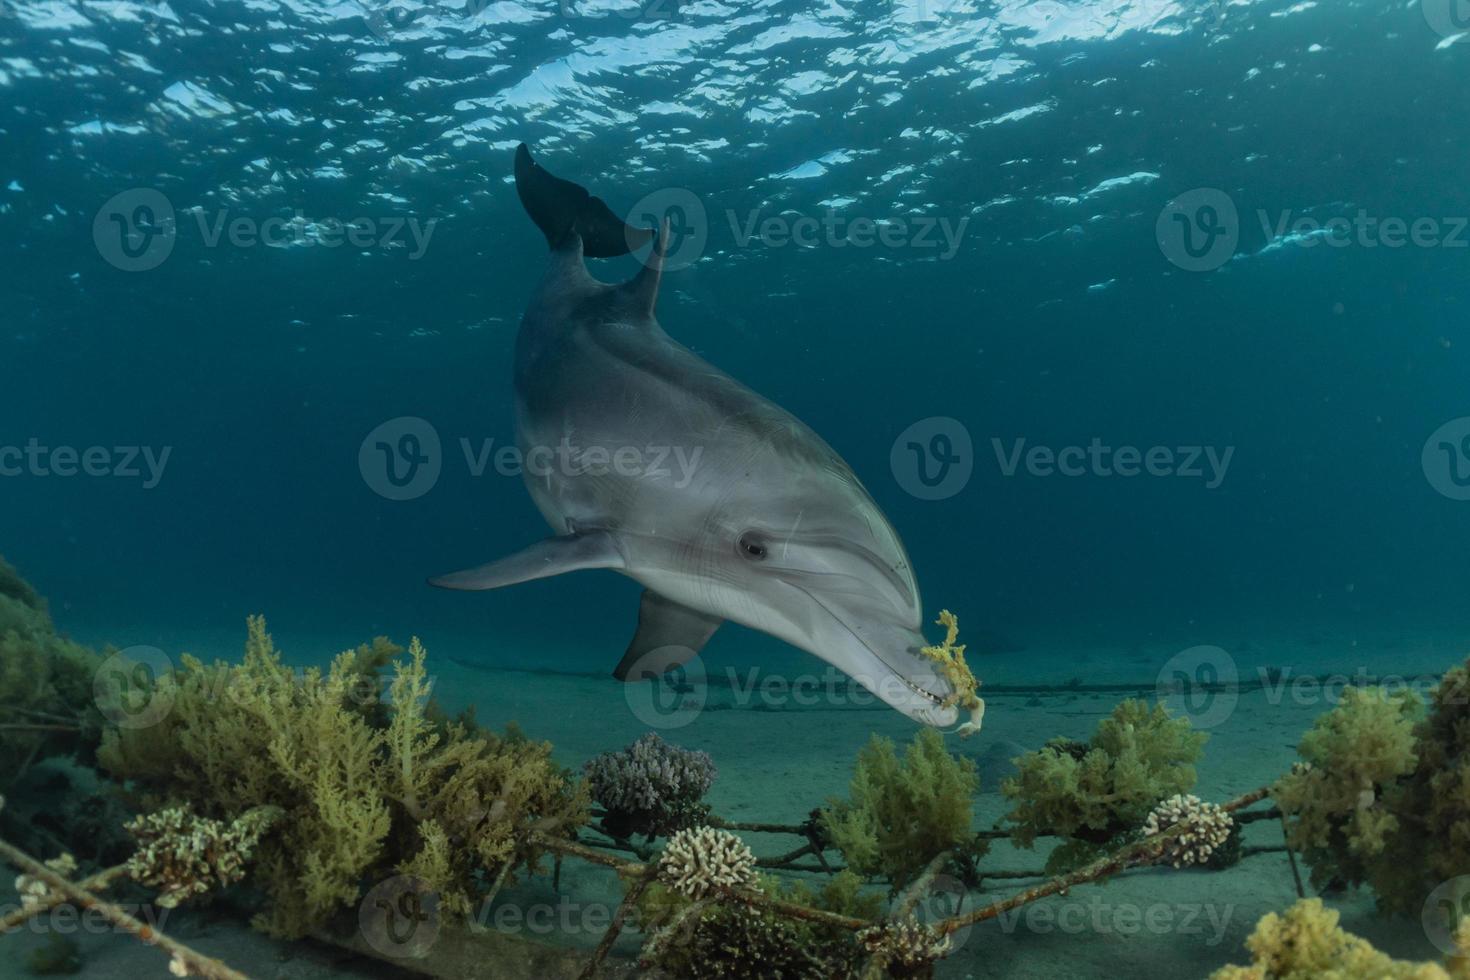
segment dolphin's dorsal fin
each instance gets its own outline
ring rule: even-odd
[[[472,591],[488,590],[583,569],[622,569],[625,562],[611,535],[604,531],[593,531],[545,539],[517,553],[481,566],[431,578],[428,583],[441,588]]]
[[[624,656],[614,671],[614,678],[626,681],[656,677],[686,662],[699,653],[724,620],[676,603],[652,591],[645,591],[642,596],[637,631]]]
[[[607,205],[578,184],[555,176],[535,162],[525,144],[520,144],[515,153],[514,173],[517,192],[525,210],[541,230],[553,250],[560,250],[574,236],[581,237],[584,255],[595,258],[620,256],[636,250],[653,238],[652,229],[630,226],[615,215]]]
[[[652,316],[661,282],[670,236],[671,225],[669,219],[665,216],[643,269],[621,287],[631,304],[642,314]]]

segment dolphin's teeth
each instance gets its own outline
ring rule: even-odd
[[[922,688],[915,684],[907,678],[899,675],[901,680],[914,692],[926,698],[936,705],[942,705],[944,699]]]

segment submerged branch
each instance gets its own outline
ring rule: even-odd
[[[8,842],[0,840],[0,858],[46,884],[49,889],[62,895],[83,909],[94,909],[120,929],[151,945],[158,945],[191,973],[214,980],[249,980],[246,976],[224,964],[200,953],[130,915],[117,906],[98,897],[75,883],[69,881]]]

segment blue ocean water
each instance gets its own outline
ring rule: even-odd
[[[807,422],[850,461],[906,542],[929,610],[949,607],[999,646],[1233,642],[1247,621],[1282,630],[1464,630],[1470,513],[1470,303],[1464,19],[1453,0],[1384,3],[948,0],[412,3],[3,0],[0,15],[0,440],[0,548],[51,600],[59,625],[88,642],[194,648],[237,638],[252,611],[322,654],[377,633],[417,634],[460,657],[580,671],[611,669],[633,628],[638,587],[610,573],[586,573],[473,596],[430,590],[425,577],[499,557],[546,534],[519,480],[474,463],[512,439],[511,361],[516,325],[547,252],[509,182],[513,147],[526,141],[553,172],[584,184],[618,212],[673,200],[698,253],[666,277],[658,316],[668,332]],[[381,494],[363,443],[377,427],[408,416],[426,421],[440,440],[433,486],[402,501]],[[727,628],[709,652],[733,660],[794,655],[774,640]],[[624,257],[591,264],[609,282],[638,269]]]

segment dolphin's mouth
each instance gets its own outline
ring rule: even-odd
[[[919,710],[937,710],[947,714],[953,711],[953,691],[947,680],[933,670],[934,665],[920,653],[918,644],[906,638],[903,645],[879,643],[876,637],[866,638],[854,628],[840,608],[835,608],[818,593],[788,579],[788,583],[804,593],[842,628],[856,646],[867,652],[889,675],[902,683],[903,687],[922,701],[925,707]],[[893,638],[912,636],[915,640],[922,641],[922,634],[899,627],[892,627]],[[900,653],[909,655],[911,662],[900,667],[891,658]],[[915,675],[932,681],[938,692],[914,680]],[[878,678],[872,678],[877,694],[876,685]]]

